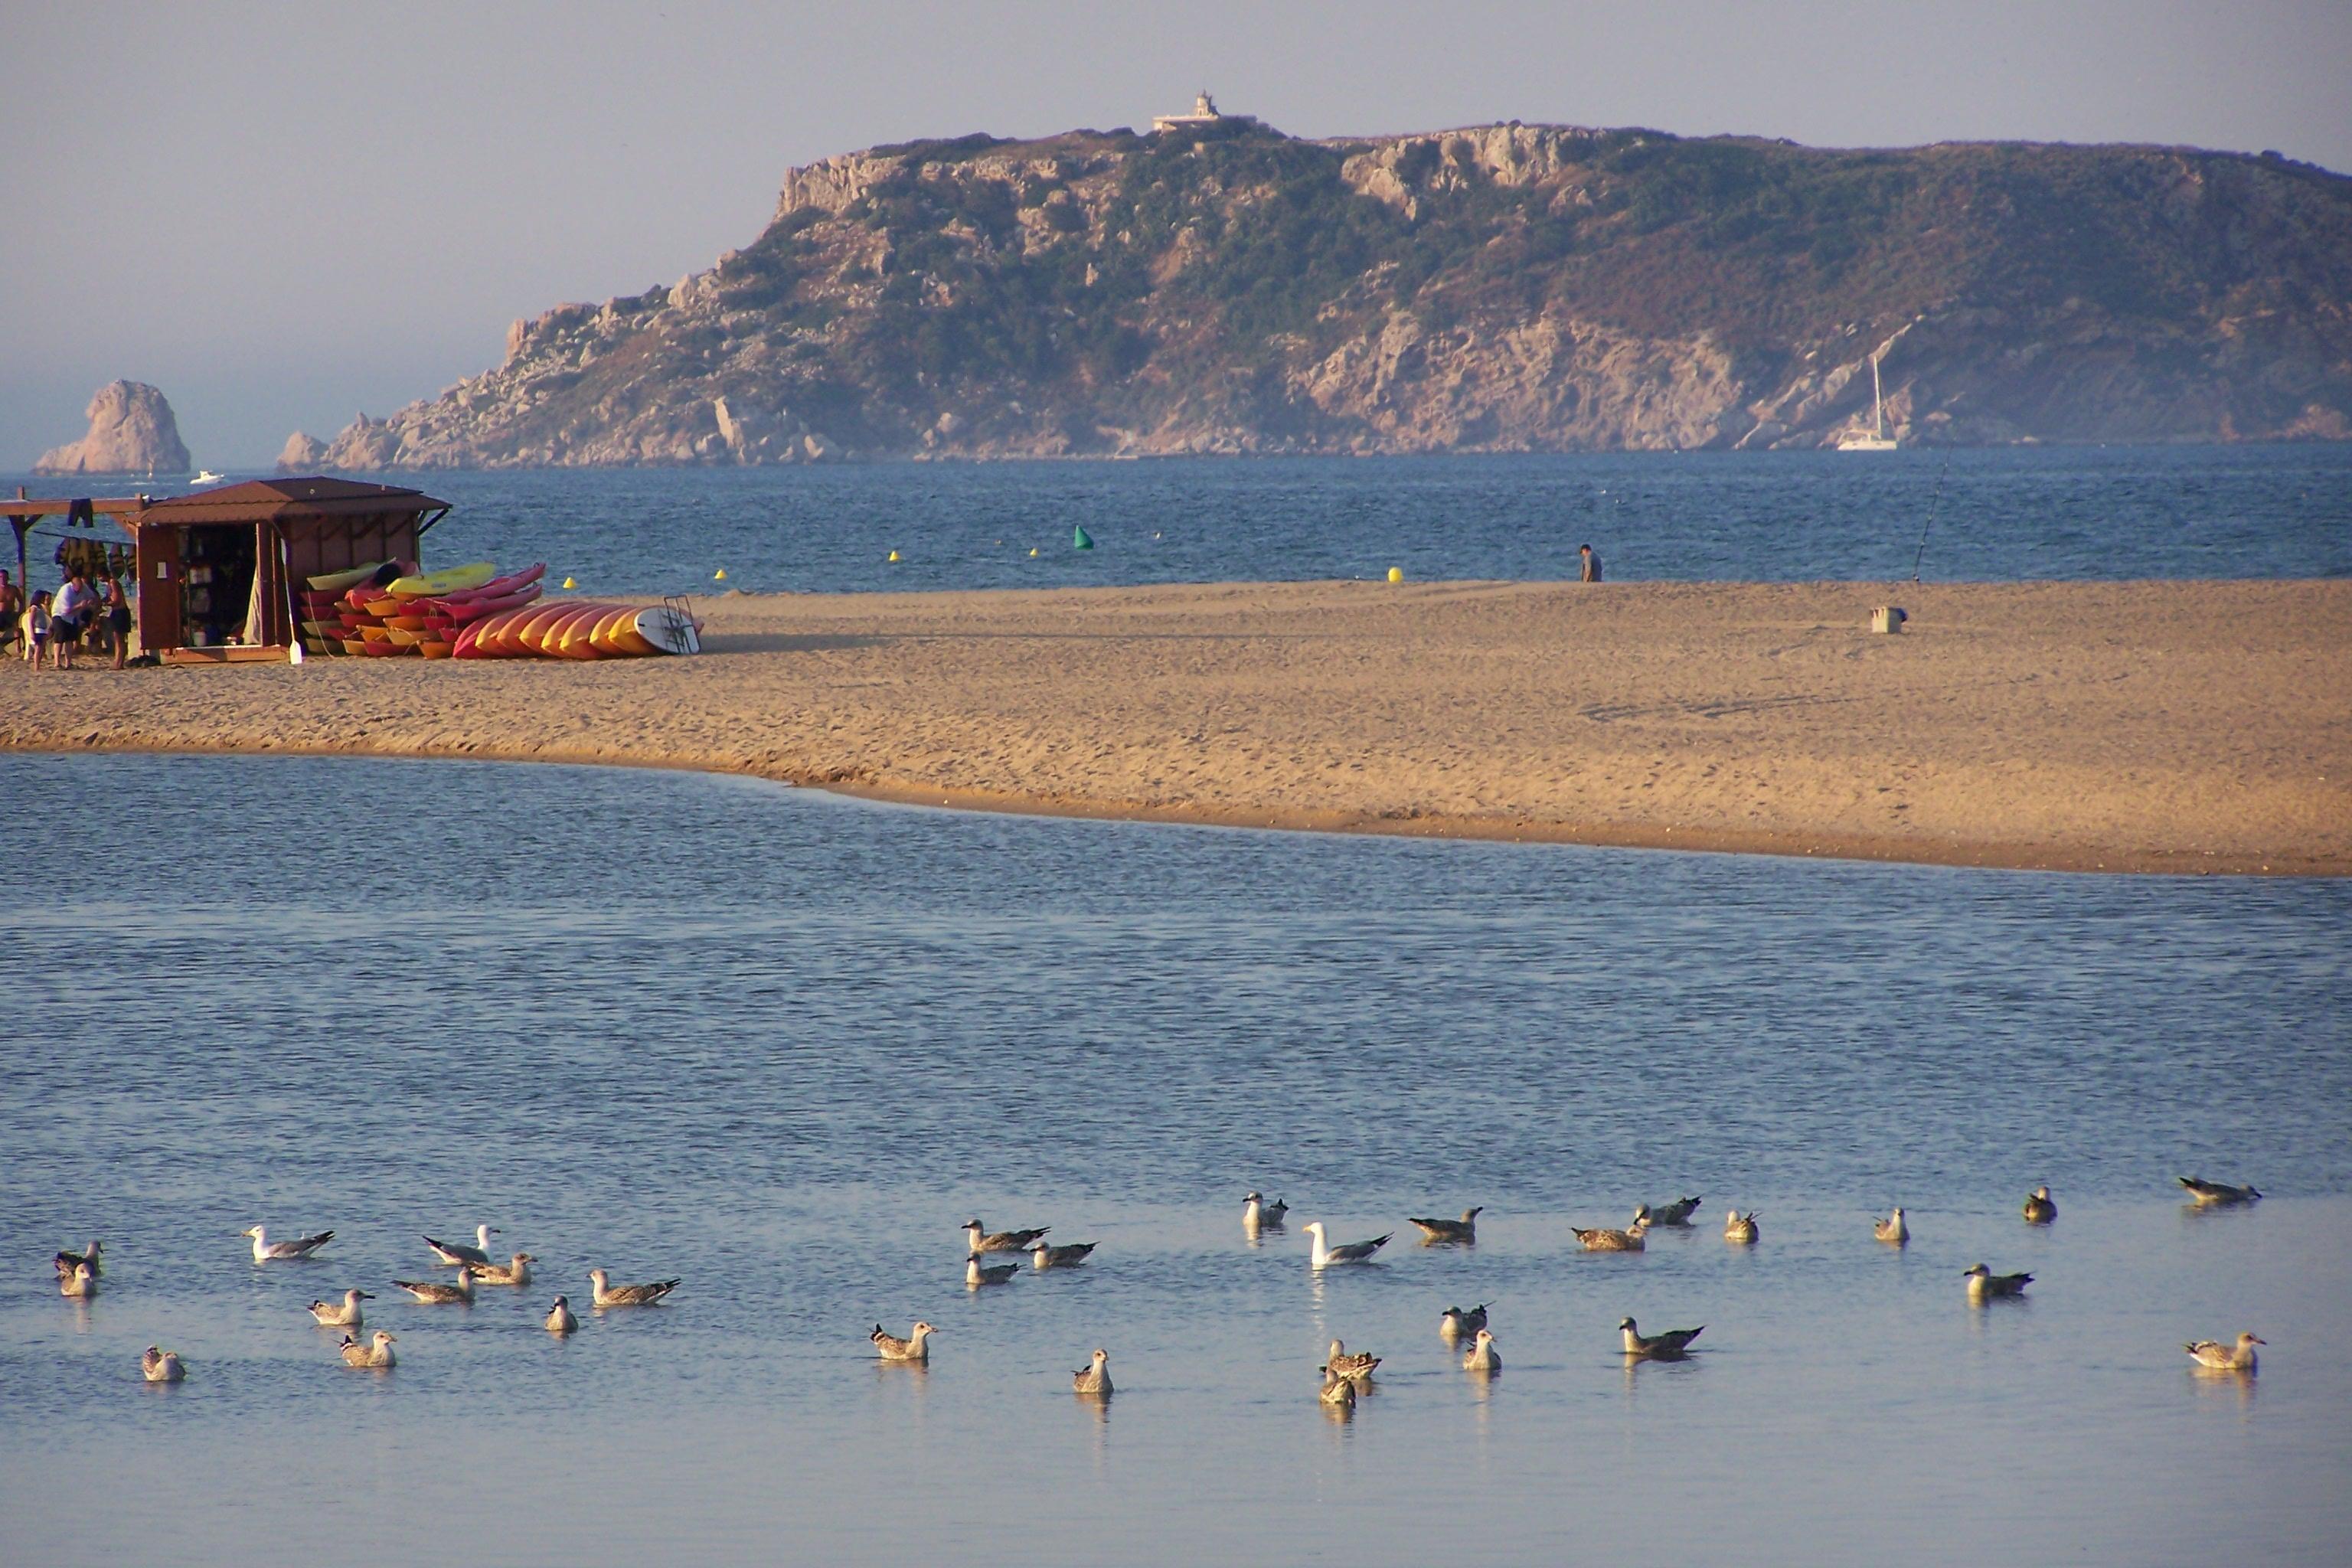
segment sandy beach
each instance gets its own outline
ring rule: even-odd
[[[2346,874],[2352,860],[2352,582],[2296,581],[2061,584],[1243,584],[1003,593],[730,596],[709,600],[706,657],[611,662],[351,660],[126,671],[0,669],[0,746],[18,750],[117,749],[443,756],[677,766],[734,772],[929,805],[1192,822],[2107,871]],[[1905,636],[1870,635],[1870,607],[1891,601],[1911,613]]]

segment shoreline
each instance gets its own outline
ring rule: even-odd
[[[1250,584],[913,594],[731,595],[707,602],[709,652],[698,658],[586,664],[331,660],[125,673],[0,670],[0,749],[384,756],[656,766],[737,773],[887,802],[1038,816],[2064,871],[2335,876],[2352,868],[2352,583],[2300,580],[2182,584]],[[1892,599],[1912,610],[1906,635],[1874,637],[1861,626],[1870,606]]]

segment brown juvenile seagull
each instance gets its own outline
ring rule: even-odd
[[[902,1339],[887,1333],[879,1323],[876,1324],[869,1337],[884,1361],[928,1363],[929,1359],[928,1338],[938,1331],[927,1321],[918,1321],[912,1326],[909,1336]]]
[[[598,1309],[626,1306],[646,1306],[657,1304],[682,1282],[677,1279],[646,1283],[614,1286],[609,1284],[607,1271],[600,1267],[588,1272],[593,1284],[592,1303]]]

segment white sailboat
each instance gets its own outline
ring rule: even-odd
[[[1873,425],[1869,432],[1851,431],[1838,440],[1837,449],[1843,451],[1888,451],[1896,449],[1897,442],[1885,432],[1883,416],[1883,393],[1880,376],[1880,360],[1885,351],[1883,347],[1871,356],[1874,383]]]

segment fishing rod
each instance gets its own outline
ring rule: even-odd
[[[1940,498],[1949,468],[1950,449],[1948,446],[1931,500],[1931,507],[1922,531],[1915,557],[1913,583],[1919,583],[1925,546],[1940,504]]]

